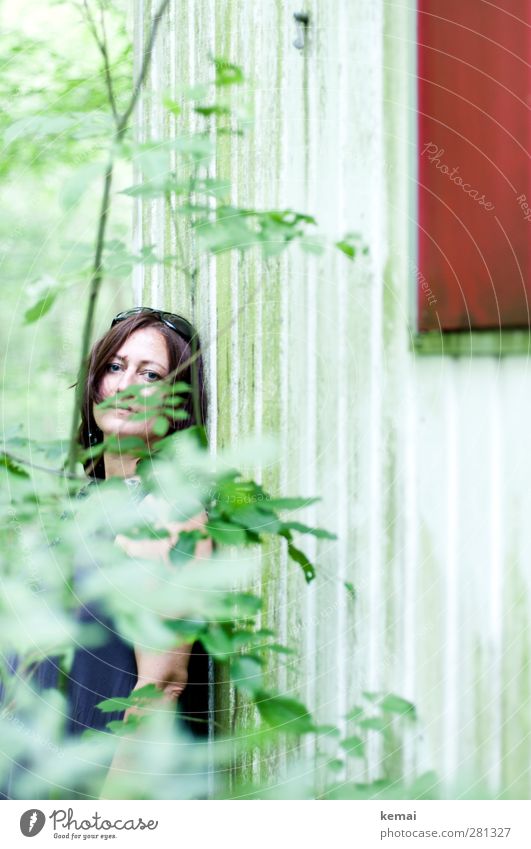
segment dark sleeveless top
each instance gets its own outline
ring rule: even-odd
[[[65,731],[67,735],[79,735],[88,729],[106,730],[107,722],[123,719],[124,711],[104,714],[96,705],[106,699],[129,696],[137,681],[137,669],[134,647],[118,633],[111,618],[101,608],[100,604],[91,602],[80,606],[76,612],[77,619],[86,623],[97,623],[104,633],[101,643],[97,648],[80,646],[75,649],[72,665],[67,677],[66,694],[68,709]],[[192,647],[188,671],[188,683],[175,708],[193,736],[207,736],[209,732],[209,718],[212,714],[212,704],[209,711],[209,699],[213,692],[213,662],[198,641]],[[60,669],[57,658],[50,657],[36,664],[31,674],[31,681],[37,689],[58,688]],[[15,656],[8,660],[11,672],[16,673],[18,660]],[[0,789],[0,798],[11,798]],[[86,494],[89,486],[96,482],[92,481],[80,494]],[[4,697],[0,691],[0,703]]]
[[[79,734],[88,729],[106,730],[107,722],[123,718],[124,712],[104,713],[95,706],[105,699],[129,696],[137,681],[137,669],[134,646],[123,638],[117,631],[112,620],[97,603],[82,604],[77,612],[78,619],[85,623],[97,623],[104,632],[104,643],[97,648],[78,647],[75,652],[68,680],[67,694],[69,713],[66,729],[67,734]],[[204,651],[200,643],[195,643],[191,652],[188,674],[188,684],[180,698],[178,708],[190,731],[196,736],[206,736],[208,732],[208,711],[209,677],[213,677],[208,655]],[[53,658],[41,663],[36,674],[39,687],[56,687],[58,680],[58,667]],[[144,494],[139,485],[135,486],[131,480],[133,498],[139,502]],[[97,481],[93,480],[81,492],[82,498],[92,486],[97,485]]]

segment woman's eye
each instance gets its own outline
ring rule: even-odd
[[[161,379],[161,375],[159,373],[152,371],[146,371],[142,373],[147,382],[153,382],[157,381]],[[106,367],[107,372],[112,374],[116,374],[122,370],[122,364],[117,362],[110,362]]]

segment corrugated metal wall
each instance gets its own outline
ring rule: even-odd
[[[322,232],[332,239],[359,230],[371,252],[353,263],[333,248],[317,259],[294,247],[280,259],[264,263],[257,252],[202,260],[193,314],[206,340],[234,318],[233,328],[207,355],[212,410],[211,439],[220,446],[254,433],[279,432],[283,462],[255,471],[274,492],[323,496],[303,519],[337,531],[339,541],[306,548],[319,564],[319,578],[308,589],[297,569],[275,550],[265,553],[262,589],[267,602],[265,621],[278,627],[283,638],[300,648],[300,657],[273,670],[280,689],[298,691],[322,721],[340,721],[362,690],[389,690],[412,700],[419,710],[421,733],[404,742],[404,770],[435,768],[442,776],[458,776],[464,789],[480,793],[479,780],[494,790],[503,785],[509,798],[530,796],[529,556],[531,503],[527,435],[531,414],[530,381],[526,358],[429,358],[411,352],[410,306],[416,271],[413,244],[414,146],[414,17],[411,0],[398,4],[376,0],[309,0],[301,5],[291,0],[173,0],[155,50],[148,91],[138,115],[140,137],[157,139],[181,131],[160,107],[161,96],[184,84],[205,81],[209,52],[238,63],[249,78],[255,121],[247,139],[220,140],[217,175],[231,179],[234,203],[257,208],[290,208],[316,215]],[[192,314],[191,294],[185,281],[171,270],[147,266],[135,280],[135,299]],[[174,247],[164,203],[137,202],[135,239],[171,253]],[[293,13],[301,10],[310,13],[309,42],[298,51]],[[137,54],[152,10],[149,0],[136,0]],[[378,775],[378,745],[373,744],[368,778]],[[350,600],[343,582],[354,583],[358,600]]]

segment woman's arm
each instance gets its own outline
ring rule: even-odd
[[[170,651],[150,652],[135,646],[135,654],[137,662],[137,683],[134,690],[154,682],[164,692],[163,701],[176,702],[186,685],[188,674],[188,666],[191,644],[185,643]],[[151,558],[161,558],[169,564],[169,553],[182,530],[203,529],[207,519],[206,512],[182,523],[170,523],[166,526],[171,536],[158,540],[132,540],[122,535],[116,536],[116,543],[132,556]],[[121,779],[130,771],[135,771],[135,761],[133,755],[128,748],[128,740],[121,740],[118,746],[101,791],[100,798],[122,798]],[[200,559],[211,556],[212,551],[212,540],[206,539],[198,542],[195,549],[195,558]],[[132,714],[137,714],[150,709],[147,704],[145,708],[128,708],[124,715],[124,721]],[[156,702],[152,707],[156,710]]]
[[[187,684],[189,658],[192,644],[185,643],[172,650],[153,652],[135,646],[138,679],[135,690],[153,682],[164,692],[165,698],[171,700],[177,700]],[[116,536],[116,541],[130,556],[151,559],[160,559],[169,564],[169,552],[177,541],[181,531],[202,530],[207,520],[205,512],[185,522],[177,522],[167,523],[164,527],[170,532],[168,537],[152,540],[132,540],[122,535]],[[200,559],[210,557],[212,550],[212,540],[204,539],[196,543],[195,558]],[[134,710],[130,708],[125,714],[125,718]]]

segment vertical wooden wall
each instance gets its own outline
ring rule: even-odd
[[[307,511],[303,519],[337,531],[338,541],[307,548],[319,565],[319,577],[310,588],[277,548],[265,551],[262,586],[267,605],[263,618],[300,650],[298,658],[271,671],[281,689],[302,695],[322,722],[337,721],[348,732],[344,716],[363,690],[393,691],[415,702],[422,732],[406,739],[402,762],[406,772],[431,767],[473,793],[484,787],[527,798],[530,791],[529,628],[530,496],[527,435],[531,418],[530,381],[525,358],[424,358],[410,351],[410,304],[415,285],[414,220],[414,4],[366,0],[267,0],[173,0],[155,51],[148,91],[137,117],[142,138],[168,138],[179,129],[160,107],[161,94],[206,79],[209,53],[228,58],[246,69],[255,121],[247,140],[222,140],[215,173],[233,181],[233,202],[257,208],[288,207],[315,215],[322,231],[332,240],[349,231],[360,231],[371,252],[353,263],[333,248],[316,260],[296,248],[266,265],[257,253],[202,260],[193,314],[206,340],[233,318],[235,327],[208,354],[212,442],[222,447],[251,434],[279,433],[282,462],[253,470],[275,493],[321,495],[323,502]],[[174,271],[147,267],[134,281],[136,300],[192,314],[191,292]],[[138,202],[134,239],[172,252],[172,234],[162,203]],[[303,8],[310,16],[309,43],[302,52],[292,46],[297,34],[292,16]],[[152,6],[151,0],[137,0],[135,24],[138,54]],[[371,762],[365,779],[378,775],[379,744],[371,742]],[[343,582],[354,583],[358,600],[351,601]]]

